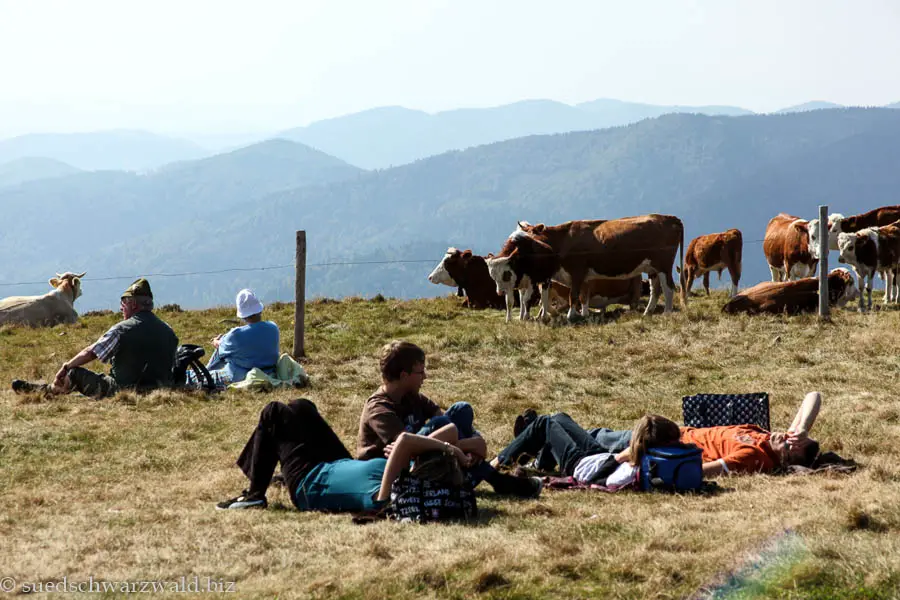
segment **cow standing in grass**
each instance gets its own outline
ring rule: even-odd
[[[447,250],[444,257],[427,278],[431,283],[445,285],[462,289],[466,297],[466,303],[469,307],[478,309],[489,308],[504,308],[505,304],[503,299],[496,291],[496,286],[490,276],[485,260],[482,256],[474,255],[471,250],[461,251],[452,247]]]
[[[867,309],[872,310],[872,283],[876,273],[881,273],[886,283],[885,304],[898,301],[898,288],[897,273],[900,268],[900,220],[890,225],[864,229],[855,233],[842,233],[838,234],[839,261],[853,266],[857,273],[860,291],[859,306],[861,312],[865,309],[862,291],[865,287],[867,298]]]
[[[683,248],[683,223],[675,216],[651,214],[612,220],[593,220],[571,221],[555,226],[520,224],[518,229],[511,234],[497,257],[488,256],[487,263],[492,277],[496,283],[498,293],[506,293],[508,322],[510,318],[514,290],[530,290],[532,283],[537,283],[541,293],[541,316],[550,315],[550,295],[551,279],[570,287],[568,318],[571,322],[576,318],[576,307],[581,305],[581,316],[588,316],[589,302],[582,302],[582,287],[586,281],[597,279],[630,279],[643,273],[649,274],[651,286],[650,300],[643,314],[647,315],[655,310],[661,290],[665,294],[666,312],[671,312],[675,287],[672,270],[677,251]],[[527,307],[522,306],[521,318],[528,318]]]
[[[684,267],[681,273],[681,283],[684,295],[689,295],[695,278],[703,275],[703,285],[708,297],[709,293],[710,272],[717,271],[720,281],[723,269],[728,269],[732,283],[731,295],[737,294],[742,267],[742,235],[739,229],[729,229],[728,231],[700,236],[691,241],[685,253],[684,260]]]
[[[61,323],[76,323],[78,316],[74,308],[74,302],[81,294],[81,279],[86,273],[78,274],[67,272],[51,279],[49,283],[53,290],[42,296],[18,296],[10,297],[0,300],[0,324],[9,323],[14,323],[32,326],[53,325]]]
[[[900,205],[878,207],[868,212],[846,217],[839,213],[834,213],[828,216],[829,244],[829,250],[839,250],[838,243],[838,236],[842,233],[854,233],[870,227],[879,227],[889,225],[900,219]],[[814,219],[809,222],[809,228],[811,251],[814,257],[818,259],[818,243],[820,232],[819,219]]]
[[[771,272],[772,281],[786,281],[814,275],[819,260],[811,252],[808,221],[785,213],[780,213],[769,221],[766,231],[763,244],[763,250]]]

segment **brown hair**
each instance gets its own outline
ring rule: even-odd
[[[421,348],[410,342],[395,340],[383,346],[381,353],[380,366],[382,378],[386,381],[395,381],[399,379],[402,372],[411,373],[416,364],[425,364],[425,353]]]
[[[639,465],[647,449],[652,446],[668,445],[680,441],[680,427],[674,422],[659,415],[650,414],[643,417],[637,422],[633,430],[629,450],[629,462],[635,466]]]

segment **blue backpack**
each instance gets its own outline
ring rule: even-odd
[[[680,492],[697,490],[701,488],[703,480],[702,465],[702,450],[694,444],[679,444],[663,447],[649,448],[642,460],[640,468],[640,488],[644,491],[658,490]]]

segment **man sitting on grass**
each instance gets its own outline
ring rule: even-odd
[[[473,426],[474,414],[471,406],[464,402],[456,402],[445,412],[419,391],[426,377],[425,352],[410,342],[394,341],[383,347],[380,363],[382,384],[366,402],[360,418],[357,452],[357,459],[366,460],[383,457],[386,450],[403,432],[428,435],[450,423],[455,424],[459,437],[458,446],[473,459],[469,471],[475,485],[481,481],[487,481],[497,493],[525,497],[538,497],[543,486],[540,478],[524,478],[501,473],[483,461],[487,451],[486,443]]]
[[[703,452],[703,473],[706,478],[724,474],[771,472],[793,465],[812,467],[819,454],[819,443],[808,436],[821,407],[821,393],[811,391],[805,397],[789,429],[785,432],[769,432],[755,425],[737,425],[700,428],[680,427],[680,442],[697,445]],[[538,417],[534,411],[526,411],[517,421],[514,430],[516,437],[493,461],[494,466],[510,466],[523,454],[542,454],[540,468],[551,469],[556,463],[551,452],[545,452],[560,424],[571,427],[572,419],[563,413]],[[617,454],[620,462],[629,460],[628,451],[632,436],[632,430],[615,431],[604,427],[586,432],[596,443],[591,445],[593,450]]]
[[[52,384],[33,383],[17,379],[12,382],[12,389],[17,393],[44,391],[56,394],[64,394],[74,391],[96,398],[112,396],[120,389],[131,389],[142,391],[171,386],[173,381],[172,370],[178,344],[178,338],[169,326],[153,314],[154,302],[149,282],[141,277],[122,293],[120,305],[123,320],[112,327],[95,342],[64,363],[56,374]],[[111,364],[110,375],[94,372],[82,367],[95,360]]]

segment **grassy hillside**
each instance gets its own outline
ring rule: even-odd
[[[0,448],[3,500],[0,504],[0,565],[17,581],[58,579],[167,580],[196,576],[235,582],[240,597],[319,598],[686,598],[721,585],[734,598],[895,598],[900,592],[900,511],[896,497],[900,474],[900,400],[896,398],[900,312],[836,313],[833,325],[820,326],[814,318],[725,318],[719,311],[724,295],[695,299],[686,312],[643,319],[631,313],[605,325],[555,326],[503,322],[503,313],[462,311],[456,299],[319,302],[307,306],[308,391],[261,394],[230,392],[212,398],[164,392],[99,401],[74,396],[54,399],[0,392]],[[865,465],[853,476],[751,476],[719,479],[724,493],[711,497],[547,491],[538,501],[511,501],[479,487],[480,524],[473,526],[403,526],[388,522],[359,527],[344,515],[301,514],[290,508],[285,490],[271,490],[268,511],[216,512],[212,504],[241,490],[245,482],[233,463],[265,402],[303,396],[313,399],[347,445],[353,449],[361,403],[376,388],[378,347],[396,337],[419,342],[429,355],[424,392],[444,406],[463,399],[475,405],[477,424],[494,452],[510,439],[513,417],[528,406],[543,412],[566,411],[582,424],[626,428],[648,410],[680,420],[680,396],[691,393],[769,391],[773,427],[786,427],[805,391],[822,390],[825,405],[814,432],[823,445]],[[18,376],[50,378],[60,362],[104,332],[116,316],[87,316],[76,325],[40,330],[0,327],[0,382]],[[226,329],[231,308],[162,314],[184,341],[203,342]],[[292,345],[292,306],[283,304],[268,314],[282,327],[284,350]]]

